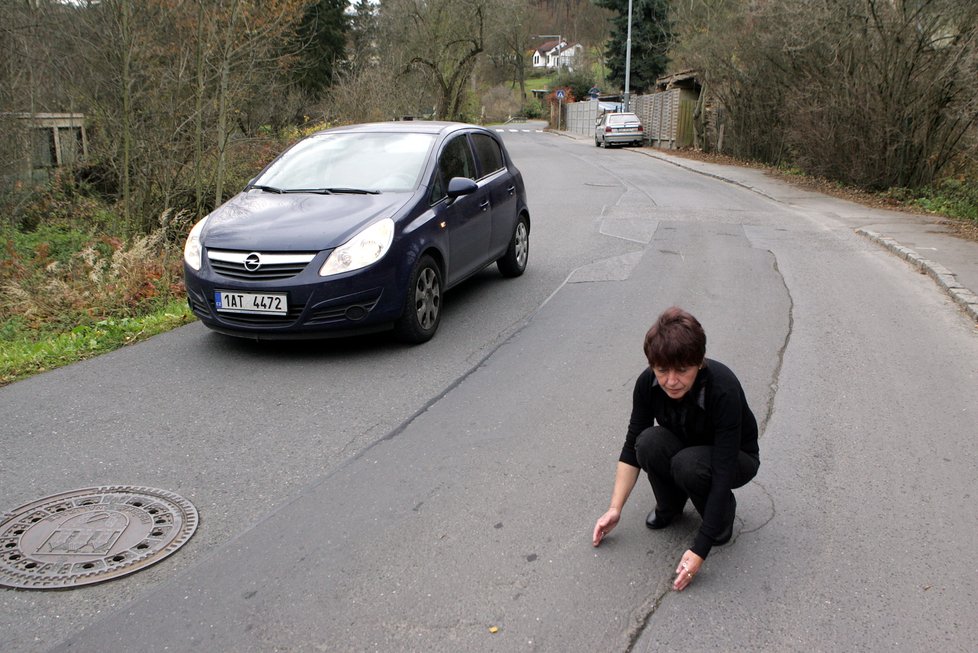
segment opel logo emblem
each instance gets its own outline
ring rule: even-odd
[[[261,259],[260,255],[256,252],[252,252],[246,256],[244,262],[244,266],[247,271],[251,272],[255,272],[260,268],[261,264]]]

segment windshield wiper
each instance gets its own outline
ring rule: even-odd
[[[262,185],[248,185],[245,190],[258,189],[267,192],[278,194],[282,194],[284,191],[281,189],[274,187]]]
[[[286,189],[280,192],[289,193],[303,193],[322,194],[326,195],[333,194],[380,194],[380,191],[353,188],[331,187],[330,188]]]

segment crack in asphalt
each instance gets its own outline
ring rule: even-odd
[[[642,606],[633,611],[630,615],[630,624],[624,634],[625,641],[623,646],[618,649],[627,652],[632,651],[635,645],[648,624],[648,622],[661,604],[666,594],[670,591],[667,586],[666,589],[657,594],[651,595]]]
[[[756,479],[749,483],[760,489],[762,493],[768,500],[770,507],[769,516],[762,523],[755,527],[748,530],[742,530],[738,532],[734,540],[741,535],[758,532],[770,523],[776,515],[776,508],[774,498],[764,485],[756,481]]]
[[[758,437],[763,437],[775,409],[775,401],[785,354],[790,342],[794,327],[794,302],[791,292],[778,265],[777,256],[768,248],[767,252],[772,256],[772,265],[785,290],[788,301],[788,327],[783,341],[777,353],[777,362],[773,371],[766,403],[763,425]],[[648,624],[671,590],[671,574],[665,579],[666,585],[665,589],[653,594],[631,613],[630,625],[624,633],[624,645],[619,649],[627,653],[631,653]],[[740,530],[734,536],[730,544],[734,543],[741,534],[757,532],[769,524],[776,516],[776,506],[773,498],[763,485],[754,480],[750,483],[759,488],[768,499],[770,506],[769,517],[759,525],[749,530]]]
[[[612,165],[607,165],[591,156],[574,153],[572,156],[577,159],[608,174],[613,179],[620,183],[611,183],[589,182],[584,185],[599,187],[624,187],[626,192],[619,197],[616,205],[620,204],[629,189],[633,189],[647,198],[653,207],[657,207],[658,205],[655,199],[642,187],[636,183],[628,180],[621,177],[619,172]]]
[[[769,423],[775,409],[775,400],[786,351],[790,342],[794,327],[794,303],[792,294],[779,267],[777,257],[772,250],[767,250],[773,260],[773,267],[783,285],[788,301],[788,328],[783,342],[777,354],[777,363],[773,372],[770,384],[763,425],[759,438],[765,434]]]

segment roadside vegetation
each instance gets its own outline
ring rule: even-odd
[[[102,353],[187,323],[192,319],[183,296],[181,254],[177,243],[186,229],[186,221],[169,212],[159,225],[147,234],[125,237],[110,209],[69,180],[57,176],[43,192],[35,193],[24,207],[25,221],[15,225],[5,224],[0,233],[4,249],[0,267],[0,384]],[[35,225],[31,215],[41,216]]]
[[[58,171],[45,184],[20,185],[0,196],[0,247],[0,386],[137,342],[196,320],[187,304],[183,280],[183,244],[198,215],[188,210],[165,209],[148,229],[133,233],[120,205],[69,171]],[[228,185],[235,193],[280,150],[291,142],[327,125],[308,123],[302,127],[290,127],[239,149],[242,159],[228,170]]]

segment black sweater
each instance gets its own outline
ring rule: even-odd
[[[729,368],[719,362],[707,359],[706,365],[699,371],[691,389],[679,400],[671,400],[659,385],[651,369],[647,368],[638,376],[633,393],[633,407],[625,442],[618,460],[639,468],[635,451],[636,438],[644,430],[656,424],[665,427],[678,437],[685,446],[709,445],[713,447],[711,463],[712,473],[711,491],[707,499],[702,525],[691,548],[694,553],[705,558],[724,529],[728,493],[731,489],[739,451],[758,459],[758,430],[756,420],[748,405],[740,382]]]

